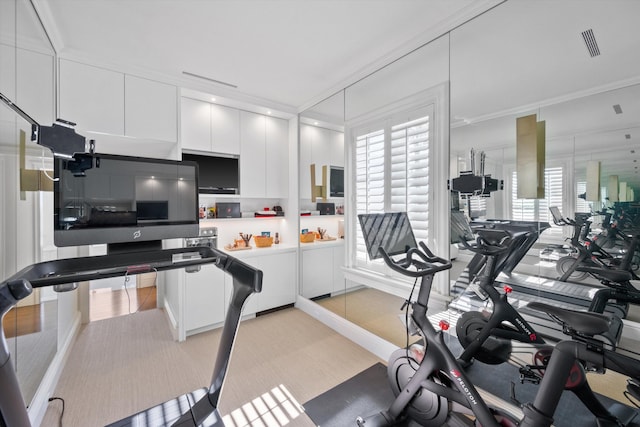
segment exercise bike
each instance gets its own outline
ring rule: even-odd
[[[426,316],[433,277],[438,272],[451,268],[451,261],[435,256],[423,242],[416,246],[406,213],[358,215],[370,258],[382,258],[391,269],[401,274],[421,281],[418,296],[415,302],[408,301],[411,312],[411,321],[424,340],[424,352],[417,349],[399,349],[391,355],[388,365],[388,376],[396,398],[389,408],[365,418],[359,417],[355,421],[358,427],[375,427],[392,426],[409,419],[427,427],[447,425],[495,427],[499,426],[550,427],[560,394],[564,389],[567,378],[575,366],[583,366],[574,358],[569,365],[564,359],[562,366],[546,373],[543,379],[546,393],[553,391],[555,400],[543,397],[541,389],[535,402],[525,406],[524,418],[487,404],[472,384],[445,343],[443,333],[450,326],[444,321],[440,322],[441,330],[436,330]],[[579,320],[577,327],[572,324],[570,328],[589,338],[609,329],[609,319],[602,315],[593,313],[579,314],[574,318]],[[617,417],[609,413],[596,399],[595,405],[603,408],[595,415],[606,422],[619,422]],[[580,370],[577,380],[586,383],[585,370]],[[585,351],[598,352],[587,345]],[[401,258],[396,260],[391,257],[400,254]],[[598,320],[592,322],[588,321],[592,316]],[[632,425],[628,424],[607,424],[612,425]]]
[[[558,379],[566,377],[578,360],[590,370],[602,373],[608,369],[629,377],[624,395],[638,408],[640,401],[640,360],[615,352],[608,344],[596,338],[609,328],[610,317],[599,313],[585,312],[563,309],[538,302],[532,302],[529,307],[546,313],[562,326],[564,332],[573,339],[562,341],[555,346],[546,369],[546,375],[542,380],[534,402],[523,406],[525,418],[520,427],[547,427],[551,425],[553,415],[562,391],[558,384]],[[616,404],[597,417],[597,426],[602,427],[636,427],[640,426],[640,415],[637,410],[620,404]],[[533,414],[540,419],[541,424],[532,424],[527,421]]]

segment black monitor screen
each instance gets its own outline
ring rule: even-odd
[[[344,169],[341,167],[331,166],[330,171],[329,183],[330,197],[344,197]]]
[[[58,181],[54,183],[54,241],[57,246],[69,246],[137,242],[197,236],[199,228],[197,178],[198,169],[196,163],[99,154],[77,154],[73,159],[56,159],[54,173]]]
[[[381,247],[390,256],[406,253],[411,248],[417,247],[416,241],[406,212],[392,213],[364,214],[358,215],[365,242],[370,259],[375,259],[383,257],[380,251]]]

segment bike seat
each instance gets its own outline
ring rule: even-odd
[[[526,306],[532,309],[545,312],[560,323],[566,326],[579,334],[589,336],[599,335],[609,331],[610,327],[610,319],[605,315],[598,313],[578,311],[564,309],[538,302],[531,302]]]

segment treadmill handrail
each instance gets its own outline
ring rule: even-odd
[[[14,369],[10,361],[10,352],[2,326],[3,314],[21,299],[31,294],[33,288],[147,272],[176,269],[191,266],[212,263],[232,276],[234,293],[230,301],[219,347],[211,385],[206,396],[207,404],[197,415],[201,420],[217,409],[219,397],[227,370],[244,302],[251,294],[261,292],[263,272],[217,249],[204,246],[146,251],[54,260],[34,264],[25,268],[0,283],[0,356],[0,385],[3,391],[0,395],[0,425],[8,427],[31,427],[30,422]],[[175,255],[196,254],[193,258],[175,260]],[[194,414],[188,413],[189,418]]]

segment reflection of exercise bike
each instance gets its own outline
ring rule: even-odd
[[[586,376],[583,370],[573,373],[574,366],[580,366],[575,357],[569,358],[564,352],[556,364],[552,357],[543,380],[544,390],[540,389],[533,404],[527,404],[524,408],[524,418],[487,405],[470,381],[445,343],[442,331],[437,331],[426,316],[433,277],[435,273],[451,268],[451,262],[434,255],[424,243],[416,246],[406,214],[371,214],[359,216],[366,244],[371,258],[382,257],[389,267],[400,274],[421,280],[417,301],[407,303],[411,308],[411,321],[423,338],[425,346],[423,350],[415,345],[408,349],[399,349],[391,355],[388,366],[388,376],[396,398],[388,409],[366,418],[357,417],[356,424],[360,427],[373,427],[392,426],[408,418],[428,427],[447,425],[472,426],[480,424],[485,427],[511,426],[530,427],[549,427],[560,396],[571,373],[576,381],[586,384]],[[600,343],[592,337],[609,329],[608,317],[593,313],[579,313],[566,316],[567,330],[576,331],[575,338]],[[626,422],[622,423],[596,400],[590,408],[602,422],[602,426],[637,426]],[[624,364],[633,378],[640,378],[640,367],[630,364],[629,360],[612,356],[609,351],[606,355],[606,363],[614,363],[612,370]],[[581,352],[585,351],[585,360],[593,361],[603,354],[601,345],[597,348],[577,342]],[[635,382],[627,390],[639,397],[638,387]],[[448,328],[447,322],[441,321],[441,329]],[[404,254],[401,259],[395,260],[392,255]],[[560,349],[573,345],[571,341]]]
[[[505,291],[502,295],[494,286],[494,281],[498,273],[495,267],[496,261],[503,252],[508,251],[513,241],[510,233],[500,230],[476,230],[478,236],[474,245],[463,242],[467,249],[486,257],[486,265],[477,280],[478,294],[491,300],[493,307],[491,312],[468,311],[462,314],[456,324],[457,337],[464,350],[458,359],[461,365],[465,367],[471,364],[474,358],[486,364],[500,364],[510,360],[519,367],[520,381],[539,384],[543,377],[553,349],[508,301],[508,296],[511,290],[508,286],[503,287]],[[576,363],[565,385],[565,389],[571,391],[588,407],[592,407],[597,401],[587,383],[579,380],[584,376],[584,369]],[[622,323],[618,317],[612,317],[610,329],[603,334],[604,339],[613,344],[617,343],[622,330]],[[531,363],[524,362],[522,358],[531,356]],[[520,347],[514,347],[513,342],[523,343]],[[516,352],[518,357],[512,357]]]
[[[601,247],[597,239],[589,239],[588,235],[590,230],[589,214],[577,213],[575,219],[564,218],[557,207],[549,207],[554,223],[561,226],[571,226],[574,230],[570,241],[575,252],[557,260],[556,269],[560,276],[558,280],[565,282],[569,280],[576,281],[582,281],[590,275],[589,269],[594,267],[613,268],[630,271],[635,279],[638,279],[634,272],[634,267],[637,271],[636,252],[638,248],[638,238],[626,238],[625,254],[621,257],[614,256]]]
[[[485,301],[488,297],[493,305],[492,313],[473,311],[468,311],[462,314],[457,322],[456,327],[457,337],[464,349],[459,358],[460,363],[465,366],[471,363],[473,358],[488,364],[500,364],[506,362],[511,355],[512,349],[511,341],[516,341],[533,344],[544,344],[542,337],[536,333],[534,329],[516,310],[508,301],[508,295],[511,291],[510,287],[504,286],[505,293],[501,294],[494,286],[495,279],[498,274],[496,261],[503,253],[508,251],[513,241],[510,233],[502,230],[481,229],[476,231],[478,236],[475,244],[471,245],[465,241],[461,242],[467,249],[483,256],[486,260],[484,268],[471,286],[477,286],[476,293]]]

